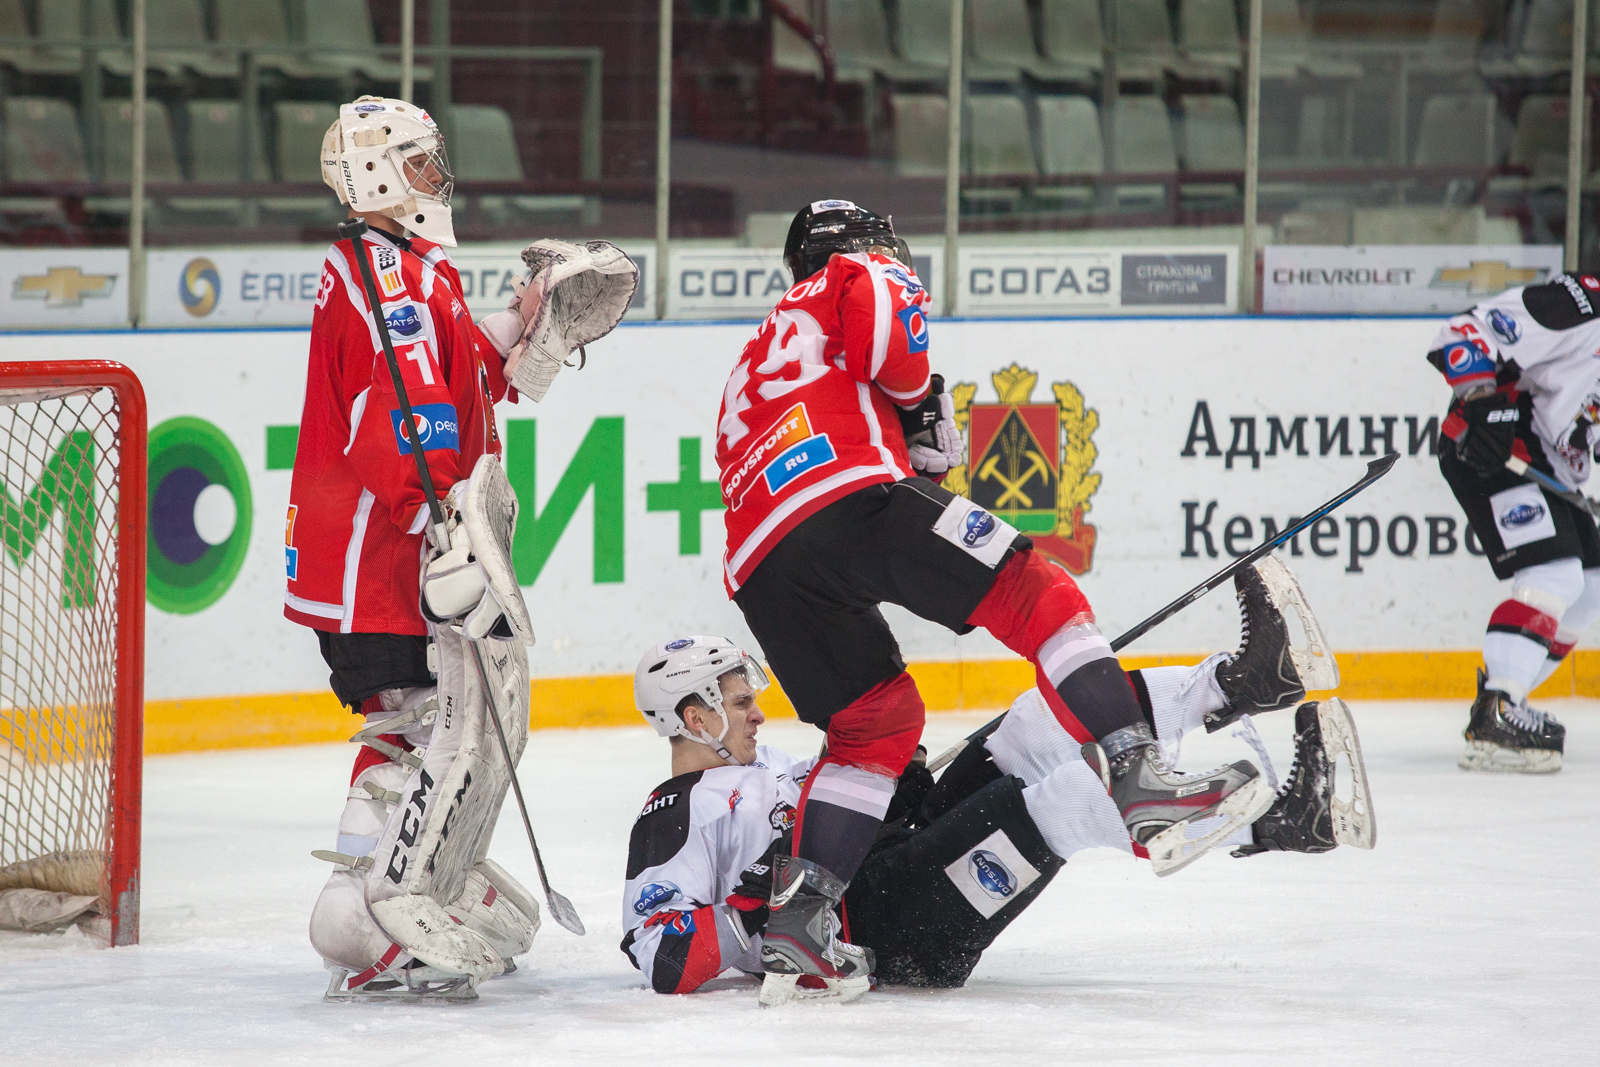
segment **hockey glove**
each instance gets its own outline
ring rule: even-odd
[[[1488,477],[1503,471],[1505,462],[1511,457],[1516,435],[1519,413],[1516,403],[1503,394],[1497,392],[1461,403],[1461,413],[1467,424],[1466,432],[1456,441],[1457,457],[1480,477]]]
[[[941,375],[935,374],[930,377],[930,391],[927,397],[917,405],[899,408],[898,413],[907,444],[910,462],[914,471],[937,482],[961,462],[962,444],[959,430],[954,420],[954,405],[952,396],[944,390],[944,381]]]
[[[451,548],[447,551],[432,557],[424,566],[421,581],[422,604],[426,618],[435,623],[453,622],[459,618],[462,633],[471,640],[481,640],[493,633],[500,637],[502,610],[494,597],[487,594],[484,573],[474,553],[471,537],[463,524],[457,523],[451,531]]]
[[[789,853],[792,847],[792,834],[787,832],[774,840],[760,857],[741,872],[740,882],[725,902],[739,915],[747,935],[754,936],[764,930],[768,919],[774,865],[778,855]]]

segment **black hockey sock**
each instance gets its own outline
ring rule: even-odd
[[[801,826],[803,831],[796,839],[795,855],[824,867],[842,881],[848,883],[854,876],[876,839],[883,820],[865,813],[814,799],[804,802]]]
[[[1054,688],[1072,714],[1096,740],[1125,727],[1145,724],[1147,720],[1128,676],[1114,657],[1105,657],[1092,660],[1073,671]]]

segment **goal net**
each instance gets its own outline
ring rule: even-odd
[[[115,944],[135,944],[138,934],[139,811],[141,786],[146,434],[144,396],[131,370],[110,361],[0,363],[0,895],[19,888],[96,898],[97,928]]]

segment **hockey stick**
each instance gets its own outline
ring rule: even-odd
[[[1113,652],[1119,651],[1168,618],[1185,608],[1228,579],[1237,571],[1252,564],[1312,525],[1364,490],[1391,470],[1401,454],[1395,452],[1371,461],[1365,474],[1354,484],[1323,504],[1292,526],[1263,542],[1244,556],[1223,568],[1192,589],[1110,642]]]
[[[1554,478],[1532,467],[1526,461],[1513,457],[1504,462],[1506,469],[1537,485],[1547,492],[1574,505],[1593,517],[1600,519],[1600,503],[1574,490],[1568,489]]]
[[[354,218],[337,226],[340,237],[348,240],[357,259],[363,285],[401,411],[421,484],[428,504],[436,545],[442,550],[448,549],[450,541],[444,515],[417,430],[412,410],[384,316],[372,268],[362,239],[369,227],[364,218]],[[507,766],[550,912],[560,925],[581,936],[585,930],[569,900],[550,887],[525,803],[491,686],[476,643],[466,638],[472,652]]]
[[[1365,474],[1355,483],[1282,532],[1266,540],[1245,555],[1226,566],[1195,587],[1110,642],[1111,651],[1117,652],[1227,580],[1237,571],[1252,564],[1312,525],[1361,492],[1387,473],[1399,458],[1399,453],[1391,453],[1369,463]],[[943,768],[965,749],[967,743],[964,739],[928,763],[929,773]]]

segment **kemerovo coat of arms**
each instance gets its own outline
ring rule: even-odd
[[[1102,477],[1090,471],[1098,455],[1091,436],[1098,427],[1098,412],[1086,408],[1082,394],[1070,381],[1052,384],[1055,403],[1031,403],[1039,375],[1015,363],[991,375],[998,402],[973,403],[979,387],[973,382],[952,386],[956,422],[966,441],[965,463],[951,470],[943,487],[965,496],[1027,534],[1038,549],[1077,576],[1090,571],[1097,530],[1083,520]]]

